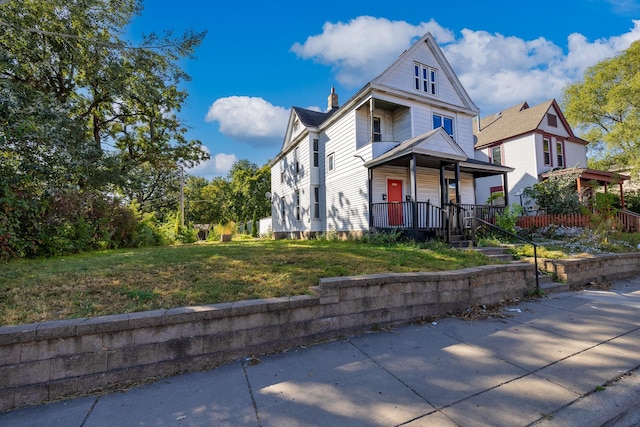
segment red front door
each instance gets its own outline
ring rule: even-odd
[[[389,179],[387,180],[388,208],[388,216],[389,226],[403,226],[403,197],[402,180]]]

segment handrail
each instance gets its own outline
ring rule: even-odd
[[[537,258],[537,247],[538,245],[534,242],[526,239],[518,235],[491,223],[476,217],[471,218],[475,221],[478,221],[486,225],[510,236],[532,245],[534,249],[534,263],[536,279],[536,290],[538,291],[540,290],[539,283],[539,278]],[[475,231],[475,224],[473,228]]]

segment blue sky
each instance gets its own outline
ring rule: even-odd
[[[321,2],[188,0],[146,0],[142,12],[129,27],[126,37],[134,44],[142,33],[174,30],[177,34],[189,29],[208,32],[194,59],[184,61],[183,66],[193,79],[183,86],[189,93],[187,103],[179,115],[190,127],[188,138],[200,140],[212,159],[189,172],[206,178],[225,176],[235,160],[247,159],[261,166],[274,157],[281,147],[291,106],[325,110],[331,86],[335,86],[341,104],[388,66],[419,37],[431,31],[468,92],[484,116],[524,101],[532,105],[551,98],[560,100],[563,87],[581,78],[586,68],[625,49],[634,41],[640,39],[640,0],[539,0],[535,2],[491,1],[421,2],[400,0],[359,2],[326,0]]]

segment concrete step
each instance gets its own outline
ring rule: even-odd
[[[473,249],[481,253],[482,253],[489,258],[499,259],[499,260],[507,262],[509,261],[513,261],[514,259],[512,255],[507,248],[499,247],[478,247]]]

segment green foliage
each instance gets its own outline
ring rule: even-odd
[[[516,224],[518,219],[521,215],[523,210],[521,206],[517,204],[513,204],[504,210],[502,214],[497,215],[496,220],[496,225],[501,228],[514,234],[516,233]]]
[[[550,215],[579,213],[581,209],[576,181],[579,174],[569,170],[565,173],[552,176],[545,180],[524,189],[524,195],[534,201],[538,209]]]
[[[161,215],[175,209],[175,187],[178,164],[190,166],[209,157],[201,150],[199,141],[185,139],[186,128],[178,116],[187,95],[180,87],[190,77],[180,68],[182,60],[191,57],[205,34],[190,32],[175,37],[168,33],[147,35],[139,46],[129,46],[120,38],[133,17],[141,10],[142,4],[139,0],[69,2],[61,0],[0,1],[0,176],[0,258],[46,256],[90,250],[134,245],[137,219],[126,203],[137,200],[143,212],[157,212]],[[189,233],[180,232],[181,239],[190,240]]]
[[[563,112],[573,128],[579,130],[584,138],[591,142],[589,148],[590,156],[600,169],[608,170],[612,167],[623,167],[637,170],[640,169],[640,67],[640,41],[634,41],[627,50],[615,57],[607,59],[588,69],[583,80],[571,85],[565,90],[563,98]]]

